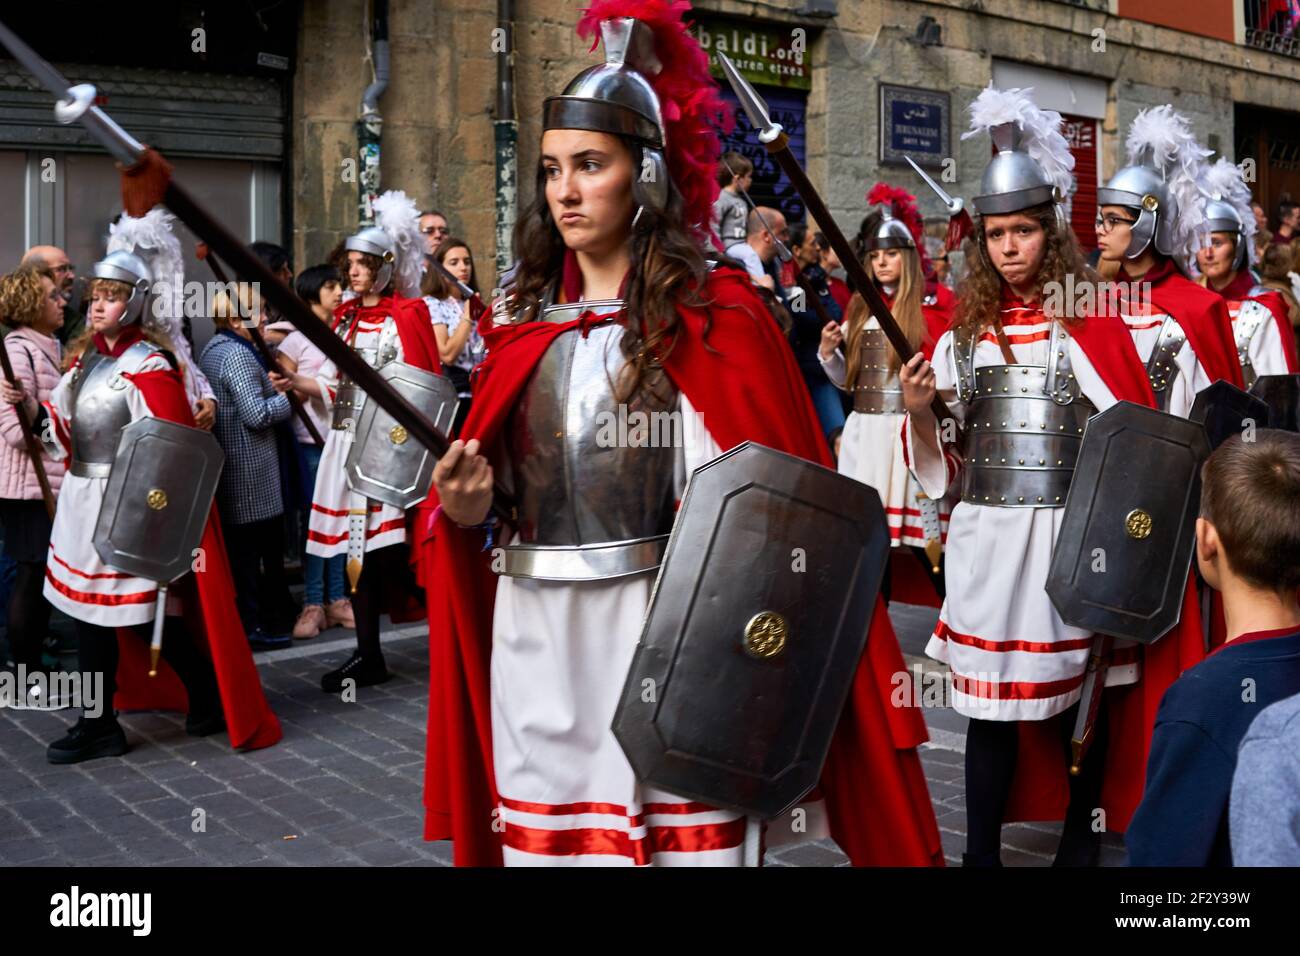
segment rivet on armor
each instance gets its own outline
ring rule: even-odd
[[[390,428],[389,435],[390,440],[394,445],[399,445],[403,444],[407,441],[408,435],[406,428],[399,424],[395,424]]]
[[[745,649],[751,656],[762,659],[767,659],[775,657],[782,653],[786,645],[788,633],[788,625],[783,616],[775,611],[762,611],[752,617],[744,628]]]
[[[1022,428],[1026,426],[1026,421],[1020,421],[1019,423],[1019,427],[1023,427]]]
[[[1041,466],[1045,466],[1045,459],[1040,458],[1037,463]]]
[[[165,491],[159,488],[153,488],[146,494],[146,501],[148,505],[152,510],[159,511],[165,508],[169,502]]]
[[[1018,459],[1018,464],[1023,465],[1024,465],[1025,461],[1023,458],[1019,458],[1021,459]]]
[[[1008,392],[1008,387],[1004,386],[1001,391],[1005,393]]]
[[[1037,501],[1038,503],[1042,503],[1044,499],[1043,500],[1043,496],[1037,496]]]
[[[1010,369],[1004,365],[1003,370],[1004,375],[1010,374],[1009,373]]]
[[[1027,393],[1027,386],[1022,386],[1021,389],[1022,393]]]
[[[1000,502],[1005,503],[1006,499],[1005,496],[1000,496]]]
[[[1056,496],[1055,498],[1055,502],[1059,503],[1061,500],[1060,496]]]
[[[1153,523],[1151,515],[1141,508],[1130,511],[1125,518],[1125,529],[1127,534],[1138,541],[1145,538],[1151,533]]]
[[[1006,423],[1007,422],[1003,421],[1000,423],[1001,427],[1006,427]]]
[[[1007,459],[1003,458],[999,460],[1001,464],[1006,464],[1006,460]]]
[[[1024,497],[1019,495],[1018,499],[1018,503],[1024,504]]]

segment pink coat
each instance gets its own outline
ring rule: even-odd
[[[27,327],[19,327],[5,337],[4,342],[15,377],[22,383],[27,394],[36,396],[38,401],[45,402],[61,378],[61,346],[57,339],[40,334]],[[41,492],[35,471],[28,457],[19,419],[15,407],[0,400],[0,435],[5,440],[0,446],[0,499],[41,499]],[[65,470],[64,462],[55,460],[42,450],[42,461],[52,489],[57,495]]]

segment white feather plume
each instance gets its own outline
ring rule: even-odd
[[[423,238],[419,232],[419,209],[403,190],[390,190],[377,197],[372,204],[375,215],[375,224],[389,235],[397,250],[393,281],[395,290],[399,295],[412,298],[419,296],[424,248]]]
[[[1219,199],[1230,204],[1243,224],[1248,260],[1253,256],[1254,242],[1257,226],[1251,207],[1253,199],[1250,191],[1238,166],[1221,157],[1216,162],[1203,167],[1200,186],[1204,199]],[[1202,236],[1200,240],[1205,241],[1209,236]]]
[[[963,141],[999,125],[1015,122],[1021,130],[1021,147],[1042,170],[1048,179],[1068,201],[1074,189],[1073,174],[1075,160],[1061,131],[1062,117],[1058,112],[1039,108],[1030,97],[1033,88],[1000,90],[990,85],[979,94],[969,107],[971,122],[969,131],[962,135]]]
[[[111,224],[106,252],[124,251],[134,253],[144,261],[152,273],[154,297],[143,316],[146,325],[162,333],[175,345],[183,343],[182,322],[184,295],[184,264],[180,241],[173,231],[174,215],[157,205],[142,217],[136,218],[123,213],[116,224]]]
[[[1205,222],[1204,198],[1198,185],[1207,157],[1212,153],[1197,142],[1187,118],[1166,104],[1139,111],[1130,126],[1126,141],[1128,164],[1133,165],[1148,159],[1160,171],[1177,206],[1173,240],[1175,253],[1189,261],[1193,260]]]

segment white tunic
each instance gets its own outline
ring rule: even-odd
[[[839,472],[873,487],[879,494],[886,513],[892,547],[907,546],[924,547],[930,538],[922,521],[922,504],[917,497],[925,493],[909,471],[903,451],[902,428],[906,415],[899,413],[864,413],[852,411],[843,426],[837,467]],[[842,350],[837,349],[829,359],[818,358],[828,378],[837,388],[844,389],[846,366]],[[939,500],[937,508],[941,544],[946,539],[951,508],[948,500]],[[865,328],[879,329],[877,318],[870,316]],[[897,388],[897,375],[890,384]]]
[[[306,549],[308,553],[326,558],[348,553],[348,516],[352,509],[368,508],[365,544],[366,552],[406,542],[405,512],[392,505],[372,500],[367,503],[365,496],[352,492],[346,477],[346,461],[354,435],[354,428],[330,429],[325,433],[325,443],[318,468],[309,521]],[[357,318],[355,336],[350,343],[355,348],[377,348],[384,321],[371,319],[363,315]],[[340,380],[338,369],[332,361],[326,360],[317,371],[316,380],[320,386],[327,412],[331,412]],[[404,361],[400,335],[395,340],[398,361]]]
[[[1093,634],[1062,622],[1044,588],[1064,508],[995,507],[959,501],[952,510],[946,549],[946,597],[926,653],[949,665],[952,673],[954,709],[966,716],[996,720],[1042,720],[1064,711],[1079,699]],[[914,422],[908,415],[904,446],[914,474],[927,494],[939,498],[959,479],[961,463],[955,452],[944,455],[917,441]],[[1045,365],[1050,323],[1037,309],[1014,307],[1004,310],[1001,317],[1017,364]],[[1117,401],[1074,338],[1067,335],[1063,341],[1082,394],[1101,412]],[[957,399],[952,332],[947,332],[939,339],[932,362],[939,394],[962,422],[968,407]],[[1006,365],[992,330],[983,331],[974,353],[974,367]],[[1137,665],[1111,670],[1106,685],[1133,682]]]
[[[1191,339],[1187,338],[1174,359],[1179,372],[1168,386],[1169,394],[1165,409],[1171,414],[1186,418],[1189,414],[1197,394],[1212,383],[1195,352]],[[1121,304],[1120,313],[1132,337],[1140,359],[1145,364],[1150,361],[1167,314],[1150,303],[1126,303]]]
[[[1287,346],[1283,341],[1281,329],[1272,312],[1266,305],[1251,299],[1245,299],[1227,302],[1239,353],[1242,339],[1247,338],[1245,351],[1256,376],[1290,374],[1287,362]]]
[[[496,593],[490,680],[494,763],[506,865],[615,866],[651,865],[702,866],[741,865],[745,854],[746,818],[734,812],[719,810],[639,784],[610,728],[648,607],[655,571],[611,580],[583,582],[542,581],[501,576]],[[682,394],[683,448],[678,458],[677,486],[679,499],[689,473],[721,452]]]
[[[44,594],[51,604],[77,620],[109,627],[131,626],[153,621],[158,593],[158,583],[113,570],[102,562],[91,541],[109,478],[105,477],[83,477],[66,472],[59,494],[47,561]],[[53,458],[64,459],[71,455],[72,370],[59,381],[45,405],[53,425],[53,441],[44,443]],[[134,385],[127,385],[125,395],[132,422],[151,415],[143,396]],[[173,367],[159,351],[141,361],[135,372],[169,370]]]

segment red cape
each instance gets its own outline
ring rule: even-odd
[[[1109,741],[1106,754],[1102,798],[1106,830],[1123,831],[1142,796],[1148,752],[1158,706],[1168,686],[1185,670],[1204,658],[1201,622],[1194,578],[1190,573],[1179,624],[1153,645],[1115,652],[1113,664],[1142,661],[1140,680],[1135,684],[1106,690],[1102,703],[1109,708]],[[1057,720],[1020,722],[1020,750],[1013,787],[1005,815],[1006,820],[1062,820],[1069,800],[1068,766]],[[1155,399],[1147,375],[1123,320],[1113,315],[1098,315],[1069,330],[1116,398],[1152,407]]]
[[[417,523],[421,579],[427,589],[430,625],[430,713],[425,787],[426,839],[453,839],[457,865],[501,865],[500,835],[492,830],[497,799],[493,777],[488,676],[496,578],[480,532],[465,533],[427,502]],[[920,710],[891,707],[892,676],[907,671],[883,603],[878,601],[865,654],[831,748],[821,784],[834,837],[856,865],[942,865],[942,848],[916,746],[928,738]],[[680,308],[681,332],[663,367],[702,415],[709,432],[724,450],[749,439],[830,466],[830,457],[807,392],[786,341],[743,272],[720,268],[711,273],[705,291],[710,308]],[[488,358],[476,372],[474,404],[461,434],[491,445],[541,357],[558,334],[580,325],[582,319],[567,324],[534,322],[496,327],[487,333]],[[453,572],[457,587],[445,586]]]
[[[1186,333],[1187,338],[1211,381],[1226,380],[1240,388],[1244,387],[1243,373],[1238,361],[1230,314],[1222,297],[1179,274],[1171,261],[1166,259],[1158,263],[1138,281],[1151,284],[1151,299],[1156,308],[1174,317]]]
[[[404,363],[442,375],[442,366],[428,308],[422,299],[413,299],[389,294],[384,296],[374,306],[364,306],[355,298],[339,305],[334,311],[333,329],[337,334],[345,316],[355,309],[359,318],[381,320],[391,314],[395,321],[402,346]],[[383,598],[383,607],[393,623],[405,623],[423,619],[426,612],[416,596],[411,594],[397,581],[386,582]],[[408,511],[407,542],[413,541],[411,522],[412,511]],[[408,557],[411,563],[415,564],[415,549],[413,546]],[[429,499],[436,505],[436,494],[430,491]]]
[[[1247,270],[1241,270],[1232,281],[1221,290],[1215,290],[1207,283],[1206,288],[1220,296],[1230,305],[1246,300],[1253,300],[1262,304],[1269,310],[1280,330],[1284,356],[1289,373],[1300,371],[1295,350],[1295,337],[1289,316],[1289,311],[1286,301],[1280,293],[1274,290],[1267,290],[1251,295],[1256,286],[1254,278]]]
[[[170,587],[182,599],[187,630],[214,667],[231,745],[237,749],[259,749],[276,743],[282,736],[281,726],[266,701],[245,632],[236,611],[235,593],[215,503],[201,539],[202,569],[181,578]],[[188,710],[188,694],[175,672],[160,659],[157,677],[149,678],[149,647],[136,635],[119,628],[119,660],[115,706],[124,710]],[[129,376],[155,417],[191,426],[195,423],[179,372],[161,369]]]

